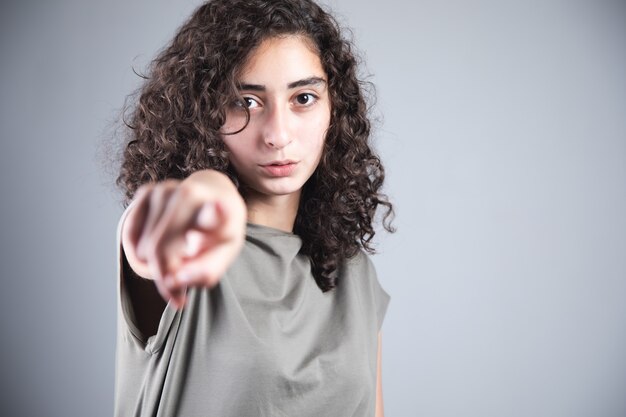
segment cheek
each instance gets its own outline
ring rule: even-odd
[[[312,134],[309,141],[311,151],[317,153],[321,153],[323,149],[325,144],[329,126],[329,118],[320,118],[320,120],[315,124],[311,130]]]
[[[244,149],[241,148],[232,143],[226,142],[226,147],[228,151],[228,156],[230,161],[232,162],[236,162],[240,160],[244,160],[245,158],[245,153]]]
[[[228,150],[229,154],[236,156],[243,155],[250,152],[251,147],[251,140],[253,137],[253,131],[252,126],[248,125],[244,130],[238,133],[234,134],[222,134],[221,137],[226,149]]]
[[[240,159],[241,159],[241,149],[237,145],[237,137],[230,136],[224,137],[223,135],[222,140],[226,149],[228,153],[228,158],[231,163],[233,163]]]
[[[247,119],[245,111],[239,111],[233,110],[227,112],[225,121],[223,125],[220,130],[225,133],[237,132],[246,127]]]

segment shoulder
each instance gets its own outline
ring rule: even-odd
[[[375,266],[371,259],[370,255],[366,253],[363,249],[359,249],[356,254],[349,258],[344,261],[344,268],[351,271],[358,271],[364,273],[372,274],[376,274]]]
[[[347,286],[356,287],[362,292],[371,293],[373,288],[377,285],[378,280],[375,266],[370,256],[364,250],[359,250],[356,254],[349,258],[345,259],[339,271],[339,279],[345,281]]]
[[[375,316],[370,317],[372,323],[376,323],[378,331],[380,330],[390,299],[389,294],[384,290],[379,281],[375,266],[370,256],[364,250],[359,250],[354,256],[346,260],[342,269],[344,275],[340,278],[345,282],[346,291],[355,293],[362,303],[372,307],[371,311]]]

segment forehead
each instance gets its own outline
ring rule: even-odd
[[[271,81],[288,83],[301,79],[316,76],[326,79],[326,74],[324,70],[317,50],[311,40],[304,36],[292,35],[268,38],[254,49],[242,67],[240,72],[239,81],[264,84]]]

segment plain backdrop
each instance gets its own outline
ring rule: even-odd
[[[377,87],[375,145],[387,167],[386,191],[397,206],[396,235],[377,234],[380,254],[374,257],[382,286],[393,296],[383,328],[383,370],[387,416],[461,417],[626,417],[626,3],[622,1],[557,1],[335,0],[328,3],[343,24],[350,27],[364,61],[363,72]],[[125,97],[141,84],[131,68],[142,71],[200,1],[145,0],[94,2],[53,0],[0,2],[0,166],[2,231],[0,309],[0,414],[4,416],[112,416],[116,311],[115,262],[115,230],[121,210],[121,195],[114,187],[116,128]]]

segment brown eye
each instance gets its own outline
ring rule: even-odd
[[[296,96],[296,101],[299,105],[306,106],[310,105],[314,103],[317,97],[314,95],[310,93],[303,93]]]
[[[248,97],[244,97],[243,102],[245,107],[249,108],[255,108],[259,106],[259,104],[255,99]]]
[[[251,97],[243,97],[242,100],[234,102],[236,107],[241,107],[241,108],[245,107],[249,109],[253,109],[259,107],[259,102],[255,99]]]

